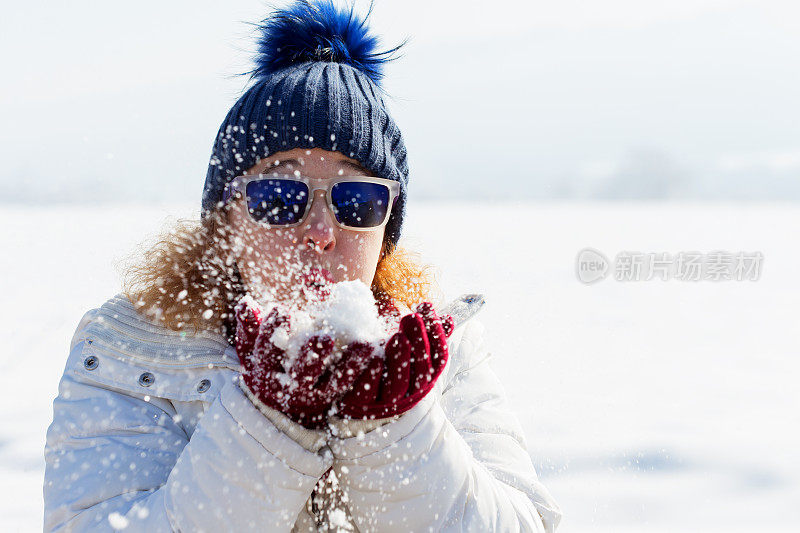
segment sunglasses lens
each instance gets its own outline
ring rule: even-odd
[[[282,179],[262,179],[248,183],[246,189],[247,205],[252,217],[260,222],[265,222],[271,225],[287,225],[297,223],[304,215],[308,201],[308,188],[306,184],[298,181]]]
[[[387,186],[377,183],[353,181],[355,182],[340,182],[334,185],[331,190],[331,201],[337,221],[346,226],[361,228],[375,227],[380,225],[383,221],[389,208],[389,202],[390,192]]]

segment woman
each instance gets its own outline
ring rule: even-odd
[[[126,292],[85,314],[74,335],[47,436],[45,485],[45,529],[154,531],[487,530],[555,531],[561,512],[535,474],[518,420],[509,412],[502,386],[488,365],[481,324],[472,317],[456,329],[451,316],[439,317],[431,304],[414,305],[430,296],[427,272],[397,246],[405,211],[408,171],[402,135],[387,110],[379,88],[383,65],[394,50],[379,53],[364,21],[321,1],[296,3],[274,13],[260,26],[261,40],[252,86],[232,107],[215,140],[204,191],[201,221],[173,227],[131,272]],[[275,331],[292,331],[290,309],[319,302],[355,279],[369,287],[382,319],[393,328],[380,343],[352,341],[339,347],[331,335],[320,333],[305,341],[292,367]],[[250,301],[276,302],[268,313]]]

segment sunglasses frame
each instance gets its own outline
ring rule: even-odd
[[[309,196],[303,216],[298,222],[290,224],[273,224],[255,219],[249,207],[245,206],[249,218],[255,223],[268,228],[292,228],[302,225],[308,217],[312,209],[316,190],[325,190],[325,199],[334,224],[343,229],[358,231],[371,231],[384,227],[387,223],[400,192],[400,184],[396,181],[373,176],[338,176],[334,178],[315,178],[285,174],[274,172],[266,174],[243,175],[236,177],[225,186],[222,200],[225,205],[236,195],[246,200],[246,189],[248,184],[254,181],[273,179],[281,179],[305,183],[309,191]],[[341,182],[359,182],[376,183],[387,186],[389,191],[388,207],[383,220],[379,225],[367,227],[356,227],[344,225],[337,220],[331,198],[331,188]]]

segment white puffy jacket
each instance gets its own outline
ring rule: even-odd
[[[83,316],[74,336],[47,435],[44,530],[49,531],[106,531],[116,529],[147,532],[296,531],[336,530],[353,531],[554,531],[562,514],[546,488],[538,480],[518,421],[508,407],[502,385],[488,365],[490,355],[482,344],[482,325],[472,317],[450,337],[448,365],[431,393],[413,409],[376,427],[350,429],[344,421],[335,421],[329,431],[307,430],[271,409],[260,409],[238,387],[239,363],[234,349],[219,335],[205,331],[186,336],[148,321],[121,294]]]

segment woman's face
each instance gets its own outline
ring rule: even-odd
[[[316,190],[305,222],[301,225],[289,228],[269,227],[257,223],[250,218],[244,199],[238,196],[232,203],[228,218],[233,254],[244,282],[255,297],[275,298],[281,301],[296,299],[300,293],[301,281],[306,274],[317,275],[326,271],[335,282],[358,279],[370,287],[380,255],[384,234],[384,226],[367,232],[344,229],[337,226],[327,205],[325,191]],[[276,153],[247,170],[248,175],[275,172],[327,179],[338,176],[370,175],[358,162],[339,153],[316,148],[300,148]]]

